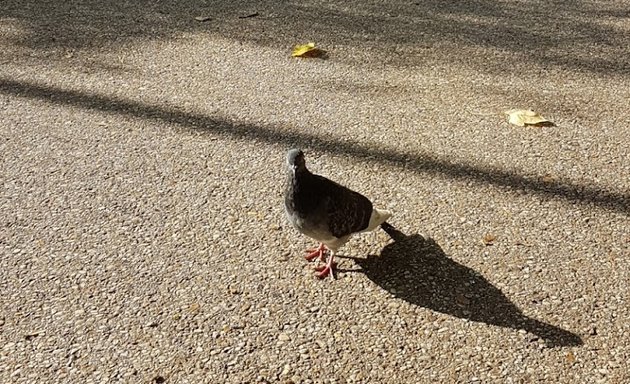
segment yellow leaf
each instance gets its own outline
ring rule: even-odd
[[[315,47],[315,43],[310,43],[295,46],[292,52],[292,57],[317,57],[322,55],[323,51]]]
[[[492,245],[495,240],[496,240],[496,236],[492,234],[486,234],[483,239],[484,244],[487,245]]]
[[[552,174],[546,174],[539,179],[544,183],[548,184],[553,183],[557,180],[556,179]]]
[[[544,126],[554,126],[555,124],[548,120],[543,117],[536,112],[528,110],[513,109],[505,112],[508,116],[508,122],[515,125],[523,127],[527,125]]]
[[[199,303],[195,302],[190,305],[189,310],[192,313],[198,313],[201,307]]]

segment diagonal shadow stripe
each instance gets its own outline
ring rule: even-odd
[[[312,148],[325,152],[351,156],[366,161],[386,163],[419,173],[438,175],[481,183],[486,183],[516,191],[563,199],[567,202],[584,205],[590,205],[625,214],[630,214],[630,192],[620,193],[592,186],[562,181],[548,183],[499,169],[463,163],[458,163],[427,154],[418,154],[371,146],[351,140],[340,141],[335,139],[299,132],[289,132],[252,124],[240,123],[196,113],[191,113],[130,100],[124,100],[82,91],[66,90],[46,85],[0,78],[0,90],[3,94],[46,101],[58,105],[67,105],[104,112],[128,115],[137,118],[164,122],[192,130],[201,130],[239,139],[251,139],[289,146],[307,145]]]

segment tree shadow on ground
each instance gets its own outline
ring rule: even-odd
[[[449,258],[437,243],[418,234],[407,236],[394,228],[386,230],[395,241],[384,248],[379,256],[372,255],[367,258],[353,258],[368,278],[396,296],[412,304],[460,318],[518,330],[524,330],[544,340],[549,347],[578,346],[584,344],[579,336],[571,332],[526,316],[497,288],[477,272]]]
[[[496,2],[492,0],[458,1],[430,0],[418,1],[398,0],[386,2],[286,2],[281,0],[241,2],[197,0],[163,1],[159,2],[144,0],[133,1],[119,0],[104,2],[90,0],[72,1],[7,0],[3,2],[3,16],[12,24],[9,43],[36,49],[64,48],[69,49],[98,48],[112,44],[121,44],[138,39],[164,39],[175,38],[185,32],[207,33],[220,37],[271,47],[287,47],[305,39],[321,42],[327,46],[345,46],[345,54],[335,56],[336,60],[351,61],[347,48],[357,47],[380,57],[377,61],[402,66],[441,62],[460,62],[464,54],[469,62],[475,55],[480,69],[506,71],[521,62],[537,63],[545,67],[556,67],[594,73],[628,75],[627,44],[630,34],[614,24],[629,16],[622,2],[601,3],[549,1]],[[197,22],[194,16],[208,16],[208,22]],[[476,48],[490,49],[491,53],[477,53]],[[356,62],[365,65],[363,56]],[[495,61],[489,55],[499,54]]]
[[[593,205],[627,215],[630,211],[630,194],[611,191],[593,186],[564,181],[546,182],[496,168],[485,167],[469,163],[456,162],[428,153],[412,153],[372,146],[349,139],[343,141],[275,126],[264,126],[247,123],[240,123],[217,117],[183,111],[167,107],[75,90],[65,90],[50,86],[21,81],[16,81],[0,77],[0,94],[22,97],[37,100],[43,100],[53,104],[71,106],[147,120],[166,123],[175,127],[215,135],[219,135],[236,140],[253,140],[273,145],[280,145],[285,148],[306,146],[325,152],[349,156],[366,161],[377,162],[421,174],[444,175],[454,179],[488,184],[518,192],[557,198],[573,203],[585,205]]]

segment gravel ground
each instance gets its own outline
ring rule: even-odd
[[[522,383],[526,382],[629,383],[630,333],[629,262],[630,229],[630,61],[630,3],[624,0],[551,2],[524,1],[252,2],[126,2],[7,0],[0,15],[0,159],[3,190],[0,199],[0,383],[68,382],[191,383],[291,382],[296,383]],[[400,230],[395,242],[382,231],[355,237],[342,249],[337,281],[319,281],[301,254],[312,243],[287,225],[282,206],[285,152],[292,147],[304,148],[310,168],[360,191],[396,214],[390,222]],[[503,110],[531,107],[558,125],[544,128],[508,126]],[[290,59],[291,46],[313,40],[328,52],[328,59]]]

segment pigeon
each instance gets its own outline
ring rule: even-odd
[[[342,246],[356,233],[371,231],[384,223],[391,216],[391,212],[373,208],[372,202],[363,195],[324,177],[310,172],[306,167],[304,153],[298,149],[291,149],[287,155],[288,179],[285,192],[285,212],[289,221],[299,232],[321,243],[316,249],[309,249],[305,259],[310,261],[318,258],[326,264],[315,268],[319,278],[324,278],[328,275],[334,279],[334,257],[338,250]]]

